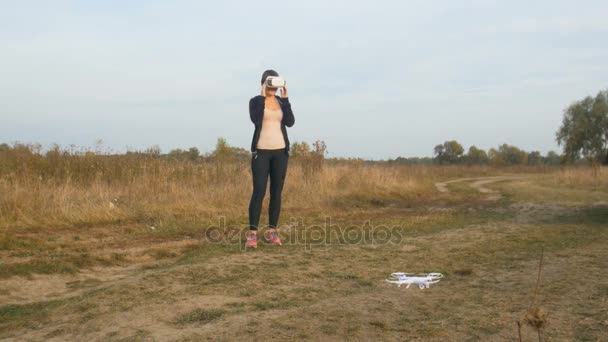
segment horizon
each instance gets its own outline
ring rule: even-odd
[[[100,149],[104,146],[103,141],[92,146],[80,146],[72,144],[65,146],[57,144],[51,144],[47,146],[34,142],[24,142],[16,141],[10,143],[0,142],[0,147],[4,144],[15,146],[19,144],[36,147],[40,147],[40,154],[44,155],[54,147],[54,145],[58,146],[60,150],[64,151],[68,150],[72,151],[76,151],[80,153],[93,152],[97,155],[124,155],[128,153],[147,153],[147,149],[153,149],[158,147],[160,150],[160,155],[167,155],[175,151],[186,152],[191,148],[197,148],[200,157],[208,157],[213,153],[214,149],[202,151],[195,146],[177,148],[170,150],[164,150],[157,145],[153,145],[140,149],[128,149],[124,151],[119,151],[104,149]],[[325,159],[360,159],[368,161],[382,161],[395,160],[399,158],[410,159],[429,159],[433,160],[436,156],[432,155],[430,156],[399,156],[392,158],[380,158],[374,159],[355,156],[350,157],[336,156],[326,156]],[[230,142],[225,141],[231,148],[244,150],[249,152],[248,147],[234,146],[230,145]],[[517,146],[504,143],[509,146],[515,147],[528,154],[539,151],[521,149]],[[550,152],[554,152],[561,156],[561,151],[551,150],[546,153],[540,153],[545,158]],[[464,151],[463,156],[467,155],[469,148],[476,145],[466,146],[463,145]],[[487,153],[492,149],[498,150],[499,146],[492,147],[488,150],[480,149]],[[290,144],[293,148],[294,141]],[[311,144],[307,142],[310,146]]]

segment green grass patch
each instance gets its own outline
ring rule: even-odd
[[[205,244],[204,243],[186,246],[181,249],[179,258],[176,261],[176,265],[193,264],[200,262],[206,262],[210,258],[242,252],[238,244]]]
[[[219,319],[225,315],[226,311],[217,309],[218,310],[210,310],[198,308],[186,313],[181,315],[176,318],[175,323],[183,325],[185,324],[200,323],[208,323],[215,320]]]
[[[66,305],[67,301],[66,300],[58,299],[59,300],[54,300],[25,304],[11,304],[0,306],[0,338],[9,337],[8,332],[21,328],[40,328],[50,315],[52,313],[59,308]]]
[[[28,262],[5,264],[0,264],[0,279],[5,279],[14,276],[27,276],[34,273],[39,274],[66,273],[76,273],[78,269],[78,266],[60,261],[33,260]]]
[[[589,207],[583,208],[576,210],[570,210],[563,213],[558,213],[551,221],[556,223],[569,224],[574,224],[597,225],[597,224],[608,225],[608,206],[602,206],[600,207]]]
[[[599,202],[604,202],[608,201],[608,191],[598,191],[600,190],[590,191],[578,188],[573,188],[562,186],[557,186],[550,184],[540,184],[536,182],[526,181],[517,181],[513,182],[506,182],[493,184],[494,188],[513,201],[530,201],[549,204],[574,205],[588,205]]]
[[[149,249],[144,252],[144,254],[150,255],[156,259],[158,260],[176,257],[178,254],[174,252],[163,249]]]

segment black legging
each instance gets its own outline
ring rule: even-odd
[[[257,230],[259,224],[263,200],[265,196],[268,177],[270,175],[269,228],[276,228],[278,223],[281,206],[281,194],[287,170],[289,156],[284,149],[276,149],[272,150],[262,149],[258,149],[251,157],[251,166],[253,182],[253,190],[249,207],[249,226],[250,230]]]

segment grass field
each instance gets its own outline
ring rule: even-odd
[[[246,163],[227,169],[188,169],[185,165],[152,167],[153,172],[131,174],[125,183],[108,182],[101,176],[84,182],[39,178],[33,168],[1,178],[0,293],[0,339],[43,341],[135,341],[266,340],[507,341],[518,341],[517,321],[522,321],[522,341],[538,341],[537,331],[523,320],[529,306],[542,308],[542,338],[547,341],[599,341],[608,337],[608,243],[608,169],[596,173],[584,168],[526,169],[496,169],[481,167],[400,167],[328,165],[311,177],[301,164],[290,165],[283,197],[280,230],[284,246],[260,245],[256,251],[244,251],[238,234],[215,242],[213,224],[245,228],[251,183]],[[442,272],[445,278],[428,289],[397,287],[382,281],[392,272]],[[534,301],[541,251],[543,255],[541,281]],[[442,192],[435,183],[454,180]],[[267,197],[261,222],[266,221]]]

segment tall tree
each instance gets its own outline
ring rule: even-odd
[[[198,160],[200,156],[200,151],[195,147],[191,147],[188,151],[188,158],[193,161]]]
[[[562,125],[556,133],[556,138],[558,145],[563,145],[564,154],[570,162],[577,160],[581,155],[593,165],[608,160],[608,90],[598,92],[595,98],[589,96],[579,101],[574,102],[565,110]]]
[[[487,164],[488,162],[488,156],[486,152],[482,149],[480,149],[473,145],[474,146],[470,146],[468,152],[466,156],[466,162],[469,164]]]
[[[527,158],[528,165],[541,165],[543,162],[541,153],[538,151],[533,151],[528,154],[528,160]]]
[[[562,159],[558,153],[554,151],[549,151],[543,159],[544,159],[544,163],[548,165],[558,165],[561,163]]]
[[[499,152],[503,155],[506,162],[511,165],[520,165],[527,164],[527,153],[515,146],[510,145],[506,144],[499,145]]]
[[[435,146],[434,151],[436,161],[440,164],[448,163],[450,164],[457,163],[460,161],[464,151],[464,148],[455,140],[447,141],[442,144]]]
[[[236,154],[234,148],[231,147],[228,143],[226,139],[222,137],[218,137],[216,144],[215,150],[211,153],[211,157],[212,157],[217,160],[227,160],[232,159],[235,155]]]
[[[526,152],[514,146],[506,144],[503,144],[498,147],[498,150],[491,148],[489,151],[488,156],[491,164],[496,166],[511,165],[522,165],[528,163],[528,156]]]

